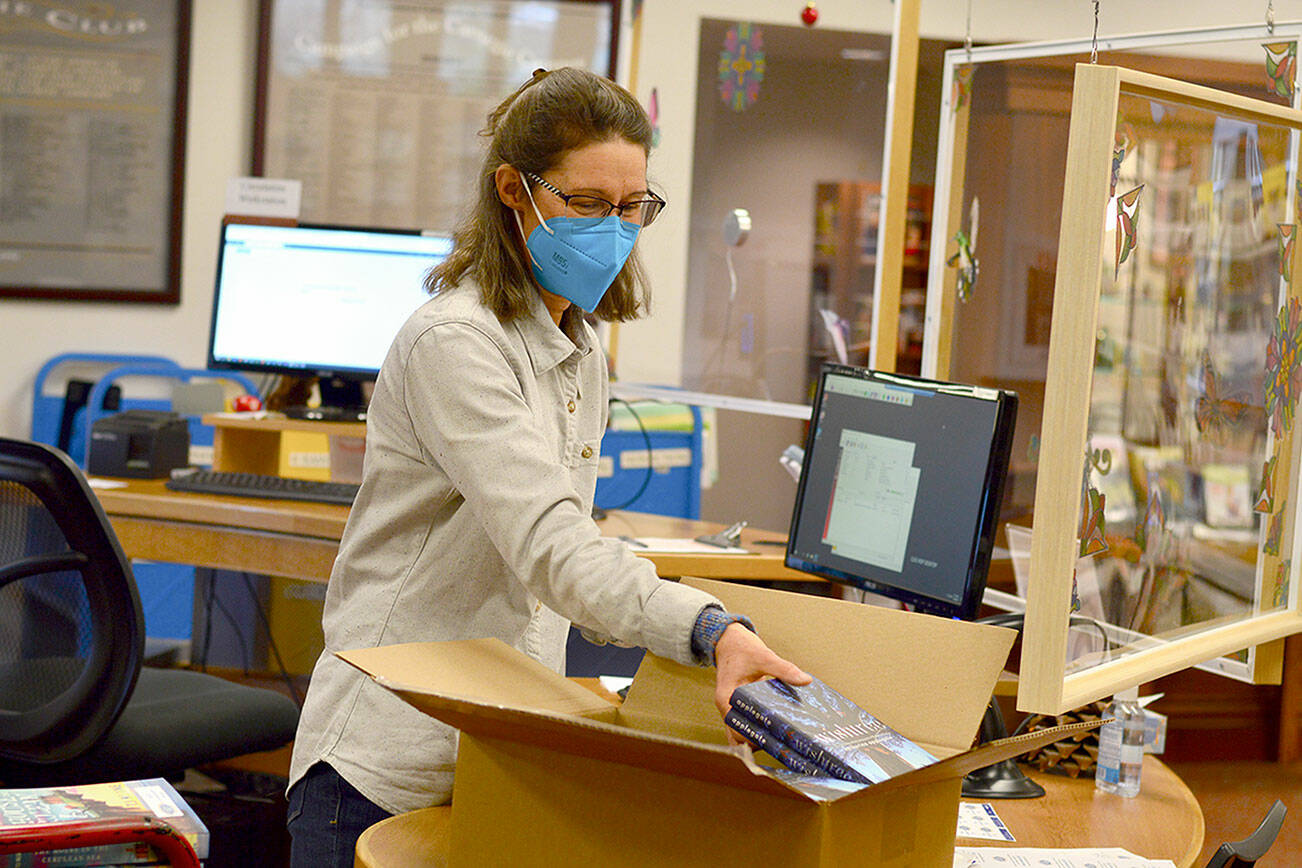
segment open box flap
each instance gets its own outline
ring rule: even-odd
[[[337,656],[356,667],[418,709],[468,734],[501,739],[806,801],[809,797],[770,777],[744,748],[706,744],[592,720],[582,715],[612,709],[612,703],[550,670],[496,638],[407,644],[337,652]]]
[[[398,692],[435,693],[498,706],[579,715],[591,714],[615,707],[611,701],[564,677],[498,639],[482,638],[451,642],[399,644],[338,652],[337,656],[361,670],[383,685]]]
[[[1017,634],[1012,630],[810,595],[780,592],[738,584],[690,578],[683,581],[717,596],[729,610],[749,615],[761,637],[776,653],[803,667],[900,732],[918,743],[937,747],[939,756],[965,751],[970,746]],[[712,702],[714,670],[681,665],[648,655],[630,688],[625,707],[701,723],[719,716]]]
[[[612,703],[567,680],[495,638],[447,642],[417,643],[338,652],[338,656],[363,671],[418,709],[462,731],[479,737],[505,740],[807,802],[820,801],[756,764],[748,748],[708,744],[590,719],[582,715],[612,709]],[[869,790],[877,792],[954,777],[1100,724],[1097,720],[1037,731],[994,742],[842,797],[859,798]],[[678,666],[668,661],[649,657],[650,665]]]
[[[1101,725],[1101,719],[1073,723],[1034,731],[993,741],[926,766],[873,785],[872,789],[880,791],[923,784],[964,775],[977,769],[1019,756],[1044,745],[1058,741],[1073,733],[1088,730]],[[858,796],[862,793],[853,793],[851,797]]]
[[[841,795],[815,796],[755,762],[749,748],[706,744],[569,715],[490,705],[453,697],[396,689],[396,693],[412,706],[464,732],[481,738],[500,739],[555,751],[783,797],[803,802],[831,802],[864,797],[870,790],[876,793],[958,777],[972,770],[1016,756],[1075,732],[1098,726],[1102,721],[1086,721],[1001,739],[903,775]]]
[[[699,743],[574,716],[486,705],[455,698],[401,690],[394,691],[412,706],[466,733],[480,738],[497,739],[539,747],[552,751],[606,761],[717,784],[808,801],[806,796],[769,776],[743,748]]]

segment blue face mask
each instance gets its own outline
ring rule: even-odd
[[[543,288],[566,299],[588,313],[594,310],[624,265],[632,250],[640,229],[639,225],[623,220],[617,213],[600,218],[555,217],[545,221],[533,201],[532,195],[526,184],[526,192],[541,224],[527,237],[526,246],[531,257],[533,276]],[[513,212],[522,234],[524,229],[518,212]]]

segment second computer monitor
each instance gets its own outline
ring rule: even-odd
[[[400,326],[416,308],[429,299],[423,283],[426,272],[449,254],[453,244],[449,236],[408,230],[312,225],[266,225],[229,222],[222,226],[208,359],[210,368],[276,373],[356,383],[374,378]]]
[[[1010,452],[1017,405],[1015,392],[948,383],[842,365],[825,365],[819,377],[788,543],[787,566],[900,600],[922,612],[967,619],[974,617],[984,590]]]

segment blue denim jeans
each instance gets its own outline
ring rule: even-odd
[[[291,836],[291,867],[296,868],[353,868],[357,840],[365,829],[392,815],[370,801],[344,779],[328,763],[318,762],[288,790],[287,827]]]

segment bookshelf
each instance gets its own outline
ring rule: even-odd
[[[821,310],[830,310],[848,324],[848,361],[853,364],[867,364],[872,325],[874,281],[878,262],[878,243],[882,193],[879,182],[849,180],[819,183],[816,188],[814,250],[812,259],[809,374],[811,383],[822,361],[835,360],[835,352]],[[900,326],[897,347],[897,370],[908,373],[920,372],[932,209],[932,187],[925,185],[911,185],[909,190],[901,293]]]

